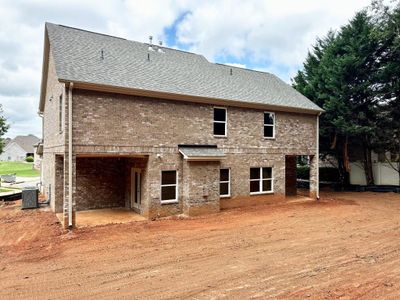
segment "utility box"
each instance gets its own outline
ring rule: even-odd
[[[38,198],[39,194],[39,190],[35,187],[27,187],[22,190],[22,209],[37,208],[39,207]]]

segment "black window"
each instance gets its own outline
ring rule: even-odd
[[[264,137],[269,138],[274,138],[275,136],[275,114],[270,112],[265,112],[264,115]]]
[[[173,171],[162,171],[161,176],[161,202],[165,202],[165,203],[178,201],[177,200],[177,173],[174,169]]]
[[[220,196],[223,197],[229,197],[230,195],[230,169],[226,168],[227,169],[220,169]]]
[[[227,128],[227,110],[224,108],[214,108],[214,113],[213,128],[213,132],[215,136],[226,136]]]
[[[259,168],[250,168],[250,193],[252,194],[263,193],[272,192],[273,190],[273,179],[272,168],[270,167],[263,167]]]

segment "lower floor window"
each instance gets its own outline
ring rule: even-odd
[[[174,171],[162,171],[161,176],[161,202],[163,203],[167,203],[176,202],[178,198],[177,196],[178,192],[177,175],[177,171],[173,170]]]
[[[263,167],[259,168],[250,168],[250,194],[256,194],[272,192],[273,190],[273,176],[272,167]]]
[[[220,196],[223,197],[229,197],[230,195],[230,169],[226,168],[227,169],[220,169]]]

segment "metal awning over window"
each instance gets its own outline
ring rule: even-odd
[[[217,148],[217,146],[211,145],[179,145],[179,151],[183,156],[184,159],[190,161],[218,161],[225,158],[225,154],[222,150]]]

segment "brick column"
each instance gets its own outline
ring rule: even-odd
[[[193,162],[183,161],[183,173],[184,171],[183,180],[183,192],[184,196],[183,201],[183,213],[187,215],[192,216],[217,212],[220,210],[219,181],[219,176],[220,162]]]
[[[71,228],[69,225],[69,213],[68,215],[69,209],[69,179],[68,156],[68,152],[65,152],[64,167],[64,189],[63,212],[63,227],[66,229]],[[72,201],[72,228],[76,226],[76,219],[75,215],[76,205],[75,201],[76,187],[76,157],[77,156],[73,155],[72,160]]]
[[[318,161],[318,157],[314,155],[313,154],[310,158],[310,197],[318,200],[319,194],[319,178]]]

